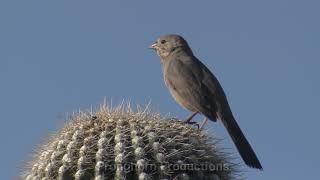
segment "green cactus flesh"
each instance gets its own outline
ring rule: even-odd
[[[72,117],[66,125],[58,132],[49,139],[47,143],[39,148],[34,159],[30,163],[30,167],[25,171],[24,179],[31,180],[47,180],[52,179],[67,180],[71,179],[80,180],[126,179],[133,180],[158,179],[194,179],[198,180],[205,179],[227,180],[235,178],[235,167],[227,158],[228,154],[220,151],[217,145],[217,140],[196,128],[176,120],[163,118],[158,114],[142,111],[134,112],[128,108],[120,108],[113,110],[104,105],[96,112],[82,112]]]

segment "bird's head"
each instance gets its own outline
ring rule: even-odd
[[[178,35],[174,34],[170,34],[168,35],[164,35],[159,37],[155,43],[148,47],[155,50],[160,57],[161,58],[163,59],[167,57],[178,49],[182,49],[186,51],[190,51],[191,53],[191,49],[190,49],[188,44],[184,38]]]

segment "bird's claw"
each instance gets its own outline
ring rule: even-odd
[[[185,121],[184,123],[197,126],[197,129],[200,129],[200,125],[196,122],[192,121]]]

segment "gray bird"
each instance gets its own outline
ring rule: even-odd
[[[225,94],[220,84],[217,79],[203,63],[195,57],[187,42],[179,35],[172,34],[162,36],[153,44],[149,47],[156,51],[161,60],[161,61],[165,83],[174,99],[183,107],[192,112],[193,112],[186,122],[191,123],[191,119],[198,113],[215,122],[217,119],[221,120],[224,126],[227,130],[245,163],[250,167],[260,169],[262,170],[262,166],[252,148],[242,132],[233,115]]]

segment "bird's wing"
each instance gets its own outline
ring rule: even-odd
[[[232,115],[231,109],[228,103],[227,98],[221,85],[217,79],[213,74],[204,64],[199,61],[198,61],[201,67],[203,77],[202,78],[202,83],[205,89],[213,96],[213,100],[216,106],[216,109],[215,109],[218,116],[220,116],[223,114],[227,113],[227,114],[231,113]]]
[[[216,105],[214,100],[215,96],[209,88],[205,85],[203,81],[205,77],[202,68],[202,64],[192,59],[194,57],[183,57],[182,56],[183,60],[175,59],[177,60],[170,62],[172,63],[169,68],[167,72],[167,76],[165,78],[167,86],[181,99],[187,101],[185,106],[191,106],[195,109],[214,121],[216,117],[214,110],[216,109]]]
[[[243,133],[235,119],[233,115],[225,94],[220,84],[214,75],[200,62],[202,67],[203,73],[203,83],[212,94],[214,94],[215,102],[217,107],[216,111],[216,115],[222,122],[227,130],[238,150],[241,156],[247,165],[255,168],[262,169],[262,166],[257,157],[254,151]]]

